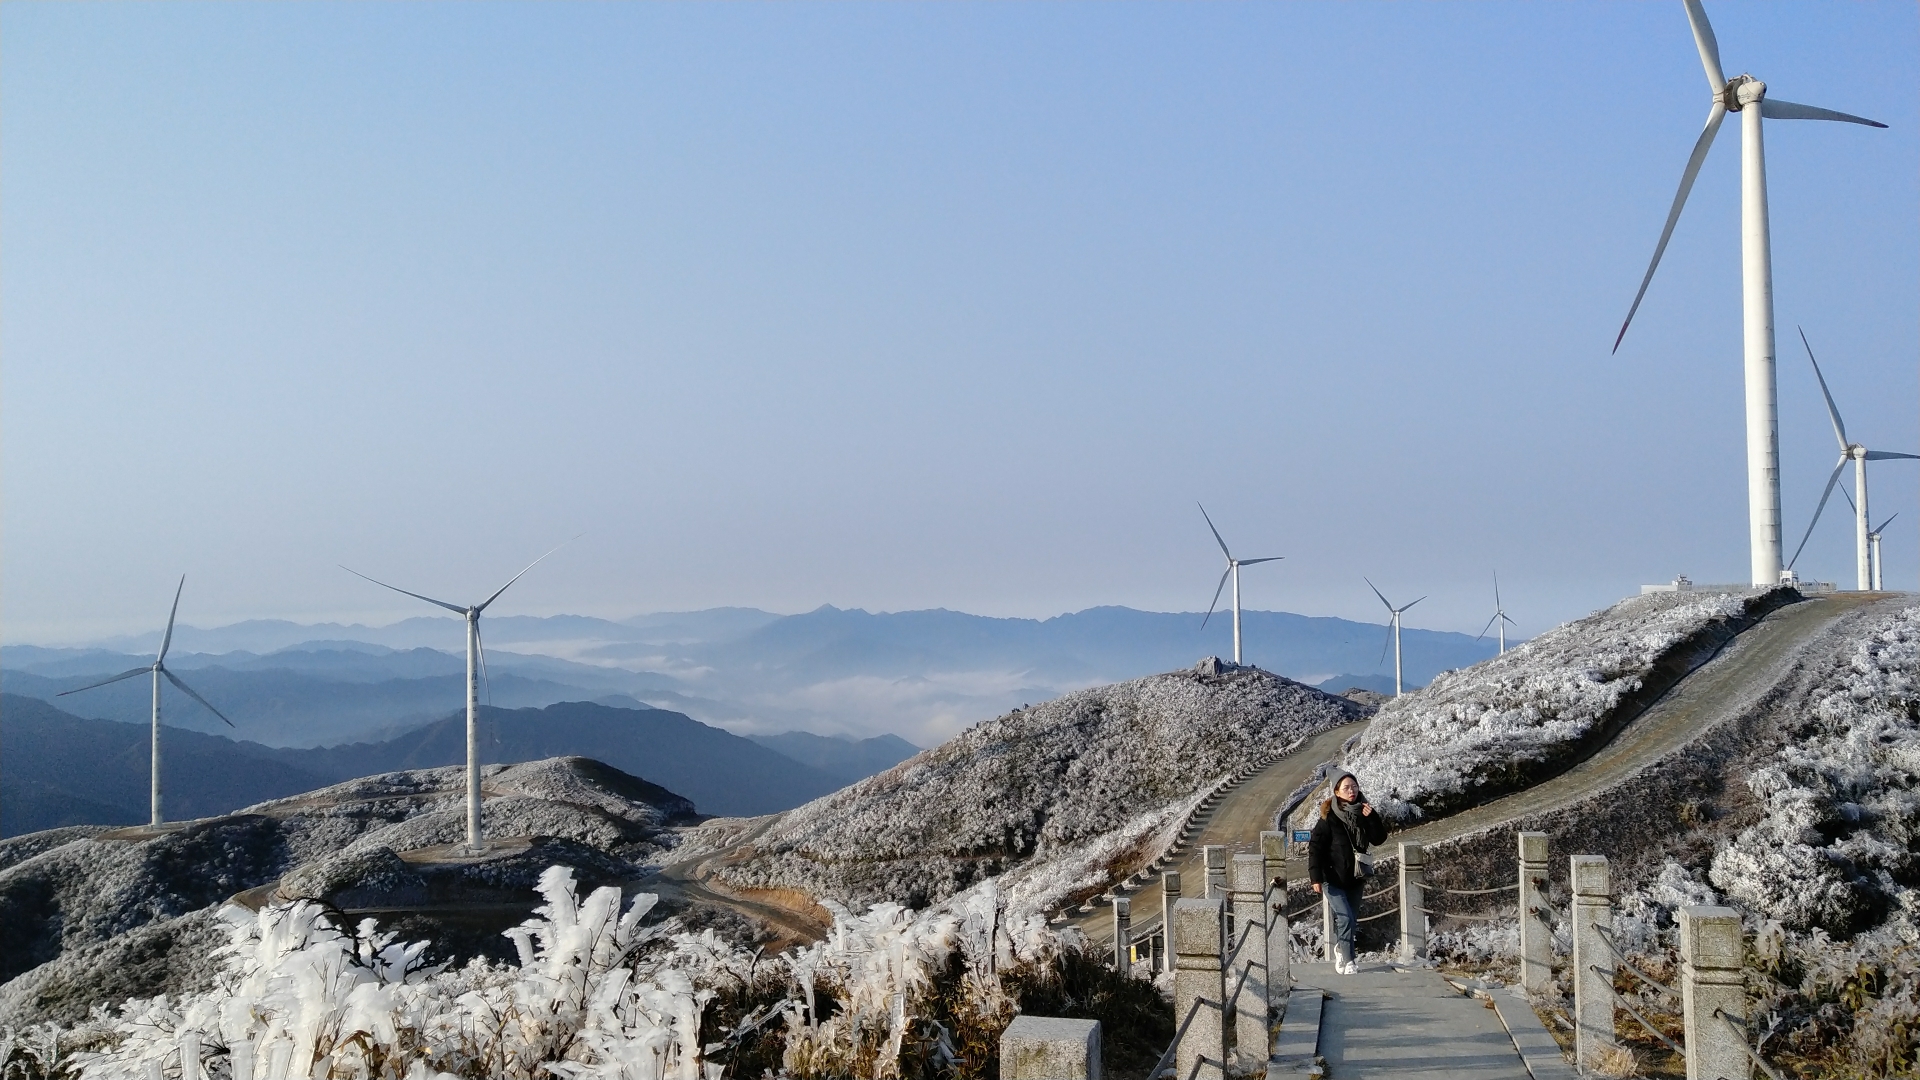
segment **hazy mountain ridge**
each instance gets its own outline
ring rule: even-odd
[[[860,778],[866,762],[911,749],[898,740],[869,740],[870,744],[806,736],[847,752],[831,769],[797,761],[771,748],[666,710],[617,708],[578,702],[524,710],[482,708],[482,761],[525,761],[565,755],[592,757],[692,798],[702,814],[756,814],[788,809]],[[77,717],[41,700],[8,694],[0,698],[6,744],[0,759],[0,837],[77,825],[133,825],[148,820],[149,725]],[[163,729],[162,772],[166,814],[172,820],[210,817],[361,776],[397,770],[448,766],[464,761],[464,715],[455,712],[392,739],[325,748],[290,749],[170,727]]]
[[[1200,655],[1231,655],[1230,619],[1216,616],[1203,631],[1200,613],[1156,613],[1109,606],[1043,619],[992,618],[944,610],[885,613],[827,607],[788,617],[744,608],[652,615],[621,621],[570,616],[488,618],[493,704],[520,708],[621,693],[744,733],[767,734],[795,730],[863,737],[889,731],[922,746],[940,742],[979,719],[1076,690],[1184,667]],[[208,630],[182,626],[175,642],[178,669],[223,667],[234,684],[257,700],[318,700],[329,691],[309,679],[372,684],[383,671],[396,680],[464,678],[460,622],[453,618],[420,617],[383,627],[257,621]],[[1379,687],[1392,669],[1381,653],[1386,627],[1337,619],[1250,610],[1243,615],[1248,662],[1301,681]],[[9,645],[0,651],[0,679],[12,690],[42,695],[144,663],[148,657],[128,652],[76,652]],[[395,684],[385,706],[370,705],[366,689],[339,691],[344,709],[325,738],[306,738],[305,746],[361,737],[458,706],[464,690]],[[1410,629],[1403,633],[1407,685],[1421,685],[1443,670],[1467,666],[1492,654],[1495,645],[1460,634]],[[68,698],[74,710],[136,721],[140,690],[129,686],[109,705]],[[188,727],[219,723],[189,708],[178,716]],[[157,634],[117,639],[121,648],[157,643]],[[250,736],[280,742],[274,730],[255,730]],[[25,674],[73,683],[33,683]]]

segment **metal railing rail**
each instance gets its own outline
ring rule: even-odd
[[[1149,1080],[1156,1080],[1172,1061],[1181,1043],[1202,1006],[1208,1006],[1220,1010],[1224,1017],[1243,989],[1251,972],[1249,968],[1243,971],[1232,993],[1227,996],[1224,1004],[1205,997],[1196,998],[1169,1045],[1148,1075]]]
[[[1628,1000],[1609,984],[1608,988],[1614,999],[1614,1004],[1625,1011],[1637,1021],[1649,1032],[1683,1058],[1687,1056],[1685,1048],[1660,1031],[1650,1020],[1631,1004]],[[1603,975],[1610,974],[1595,966],[1590,966],[1592,970]]]
[[[1757,1050],[1748,1043],[1749,1033],[1745,1027],[1737,1023],[1722,1010],[1716,1009],[1713,1014],[1714,1018],[1718,1019],[1737,1035],[1739,1044],[1751,1060],[1773,1080],[1785,1080],[1782,1074],[1764,1060]]]
[[[1516,890],[1521,886],[1517,881],[1512,884],[1487,889],[1469,890],[1459,890],[1427,886],[1428,890],[1456,896],[1477,896]]]

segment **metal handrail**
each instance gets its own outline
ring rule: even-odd
[[[1636,965],[1620,957],[1616,940],[1612,931],[1604,925],[1595,924],[1594,929],[1602,935],[1613,949],[1617,962],[1640,980],[1678,1000],[1682,996],[1675,989],[1656,979]]]
[[[1411,909],[1427,915],[1442,918],[1453,918],[1484,921],[1497,921],[1507,917],[1503,915],[1479,915],[1460,913],[1437,912],[1421,907]]]
[[[1203,997],[1196,998],[1187,1016],[1182,1022],[1168,1047],[1148,1075],[1149,1080],[1155,1080],[1172,1060],[1181,1041],[1184,1037],[1202,1005],[1216,1004]]]
[[[1772,1080],[1784,1080],[1783,1076],[1762,1058],[1760,1054],[1747,1042],[1748,1034],[1747,1030],[1733,1021],[1723,1010],[1715,1009],[1713,1016],[1721,1021],[1737,1035],[1739,1044],[1755,1064],[1759,1066]]]
[[[1396,907],[1374,915],[1356,919],[1354,920],[1356,924],[1372,921],[1399,913],[1400,907]]]
[[[1493,888],[1476,890],[1458,890],[1425,886],[1433,891],[1456,896],[1470,896],[1485,895],[1518,889],[1521,884],[1517,882],[1513,884]]]
[[[1400,886],[1397,881],[1383,888],[1371,893],[1364,894],[1361,898],[1361,902],[1381,896],[1394,891]]]
[[[1687,1057],[1685,1048],[1671,1039],[1662,1032],[1609,984],[1608,988],[1614,999],[1616,1005],[1626,1011],[1634,1018],[1649,1032],[1683,1058]],[[1592,969],[1604,975],[1608,974],[1596,967]],[[1782,1080],[1777,1076],[1774,1080]]]

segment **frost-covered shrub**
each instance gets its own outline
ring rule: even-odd
[[[1854,645],[1808,695],[1800,722],[1785,732],[1779,752],[1752,772],[1747,784],[1762,809],[1761,819],[1720,850],[1713,860],[1709,879],[1739,904],[1798,931],[1818,927],[1838,936],[1878,923],[1890,906],[1904,905],[1918,874],[1915,851],[1920,848],[1920,723],[1915,720],[1920,701],[1920,607],[1910,607],[1874,618],[1856,632]]]
[[[1250,668],[1217,675],[1181,672],[1083,691],[979,724],[946,743],[882,774],[783,814],[755,843],[755,856],[721,868],[719,878],[732,887],[789,889],[854,905],[889,901],[932,904],[984,879],[1028,867],[1048,867],[1019,890],[1022,903],[1036,909],[1085,882],[1099,883],[1111,862],[1175,824],[1177,815],[1221,779],[1301,738],[1365,715],[1361,706]]]
[[[1565,624],[1497,657],[1465,669],[1442,673],[1427,687],[1384,704],[1345,759],[1376,806],[1393,821],[1404,822],[1473,802],[1480,792],[1519,786],[1539,768],[1563,760],[1578,749],[1669,653],[1692,642],[1711,627],[1743,617],[1757,604],[1778,602],[1778,591],[1761,590],[1747,593],[1666,593],[1632,597],[1588,618]]]
[[[0,1032],[6,1076],[70,1075],[86,1080],[180,1076],[183,1054],[195,1056],[214,1080],[232,1077],[237,1057],[265,1080],[293,1077],[439,1080],[449,1076],[514,1080],[711,1080],[756,1059],[788,1076],[889,1079],[937,1072],[968,1079],[991,1074],[999,1031],[1026,1000],[1063,1009],[1099,1010],[1163,1043],[1171,1020],[1150,987],[1104,971],[1076,935],[1054,933],[1038,918],[1012,916],[992,882],[971,890],[940,910],[918,914],[888,903],[861,915],[834,906],[835,923],[827,939],[768,960],[707,932],[675,932],[675,922],[647,923],[655,897],[641,893],[625,904],[612,886],[579,898],[570,868],[555,865],[541,877],[542,907],[511,932],[518,963],[475,962],[450,970],[425,965],[427,942],[402,943],[367,920],[350,926],[337,910],[308,900],[249,912],[227,907],[228,941],[216,950],[222,971],[208,993],[132,1000],[77,1027]],[[713,1004],[754,999],[753,1005],[715,1016]]]

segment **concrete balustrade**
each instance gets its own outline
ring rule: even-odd
[[[1519,832],[1518,838],[1519,888],[1518,893],[1521,984],[1528,993],[1546,993],[1552,984],[1552,956],[1551,919],[1546,896],[1548,878],[1549,834],[1542,832]]]
[[[1265,957],[1270,1006],[1277,1008],[1283,1003],[1291,986],[1290,965],[1291,942],[1286,909],[1287,888],[1285,863],[1286,859],[1287,834],[1279,831],[1262,831],[1260,838],[1267,888],[1265,897],[1266,919],[1266,946]]]
[[[1171,939],[1174,906],[1181,899],[1182,883],[1181,874],[1177,871],[1170,871],[1162,875],[1162,902],[1160,942],[1160,953],[1155,970],[1164,972],[1171,969],[1172,946]]]
[[[1602,1057],[1617,1045],[1614,1026],[1614,991],[1615,961],[1613,949],[1605,934],[1611,932],[1613,919],[1607,858],[1595,855],[1573,855],[1570,860],[1570,878],[1573,894],[1571,911],[1576,1065],[1583,1071],[1592,1071],[1600,1065]]]
[[[1228,891],[1226,879],[1228,856],[1228,847],[1221,845],[1204,845],[1203,850],[1203,859],[1206,876],[1204,898],[1226,900]]]
[[[1112,908],[1114,924],[1114,962],[1116,970],[1124,974],[1131,970],[1131,946],[1130,899],[1122,897],[1115,897],[1112,902]]]
[[[1416,842],[1401,842],[1398,846],[1399,877],[1400,955],[1403,961],[1427,957],[1427,922],[1425,892],[1424,846]]]
[[[1240,985],[1239,995],[1232,1003],[1235,1051],[1244,1066],[1264,1065],[1269,1055],[1268,1037],[1269,991],[1265,959],[1266,949],[1265,857],[1260,854],[1236,854],[1231,858],[1229,879],[1234,929],[1230,965],[1226,980],[1229,990]]]
[[[1002,1034],[1000,1045],[1000,1075],[1003,1080],[1102,1080],[1101,1027],[1097,1020],[1042,1017],[1021,1015],[1015,1017]]]
[[[1322,928],[1322,961],[1329,963],[1336,963],[1338,959],[1334,931],[1334,918],[1324,886],[1320,896],[1320,908]]]
[[[1680,913],[1681,985],[1688,1080],[1717,1080],[1722,1077],[1746,1078],[1752,1072],[1743,1028],[1749,1008],[1743,977],[1744,941],[1738,913],[1731,908],[1705,905],[1684,907]]]
[[[1226,1028],[1222,1007],[1225,995],[1224,972],[1222,963],[1224,903],[1217,899],[1182,898],[1175,903],[1170,925],[1174,963],[1173,986],[1176,1022],[1187,1027],[1175,1051],[1176,1076],[1182,1080],[1225,1080]]]

